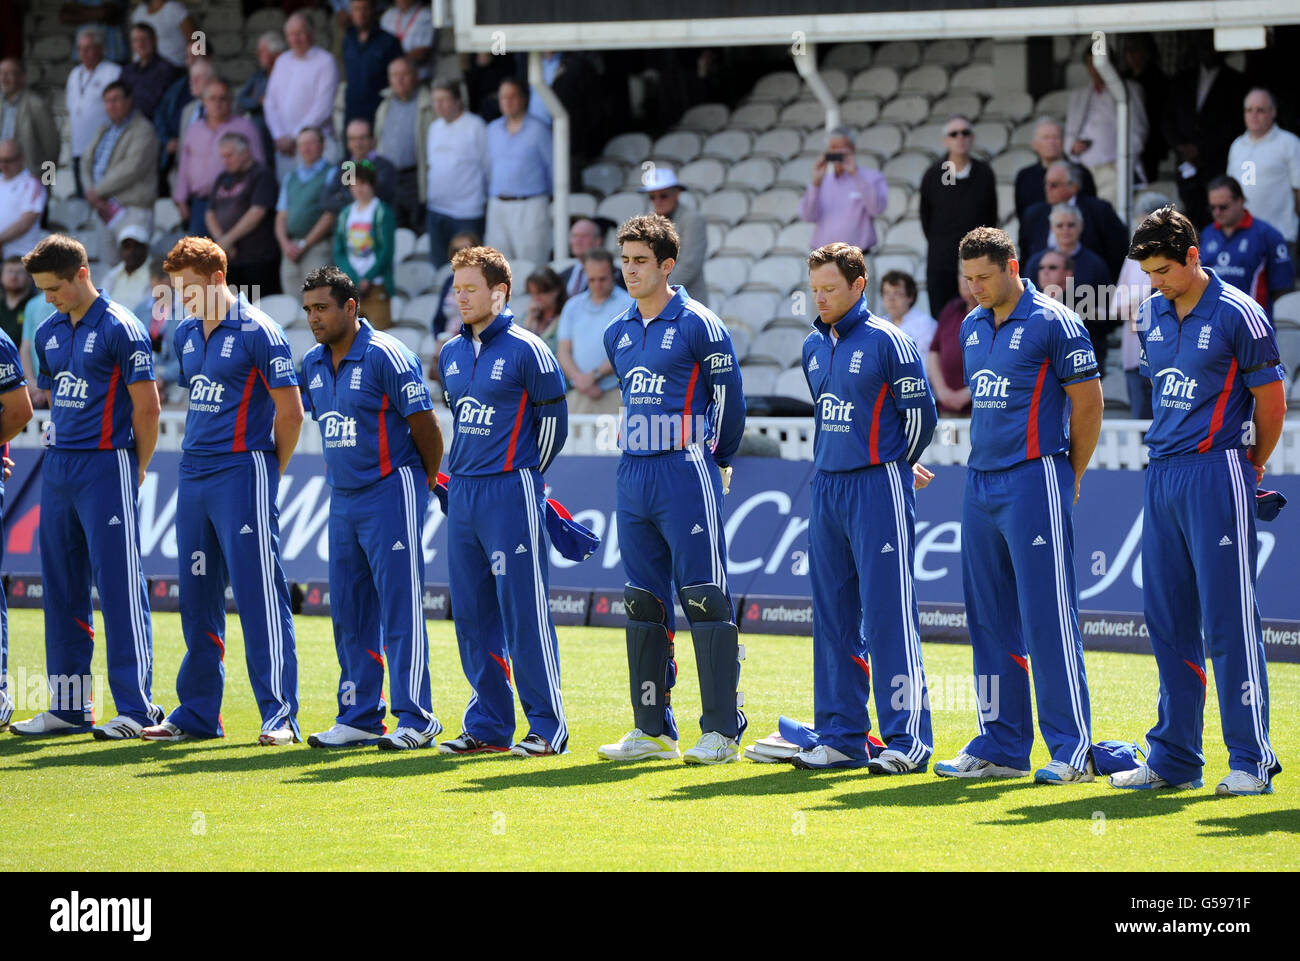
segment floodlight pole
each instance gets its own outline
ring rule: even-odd
[[[791,51],[796,68],[824,108],[826,120],[825,127],[828,132],[840,126],[840,111],[838,102],[817,69],[816,62],[816,44],[804,42]]]
[[[544,80],[542,66],[542,51],[530,50],[528,70],[530,85],[535,94],[540,96],[552,117],[553,162],[552,211],[553,235],[553,261],[567,257],[568,219],[570,184],[570,117],[564,105]]]

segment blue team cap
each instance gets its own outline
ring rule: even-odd
[[[563,557],[573,561],[583,561],[592,555],[600,547],[601,539],[587,528],[573,520],[569,511],[560,503],[552,499],[546,499],[546,526],[552,544]]]
[[[1115,740],[1106,740],[1092,745],[1091,750],[1094,765],[1098,774],[1105,776],[1132,770],[1140,766],[1145,755],[1137,743]]]
[[[1287,504],[1287,498],[1281,493],[1277,491],[1258,490],[1256,498],[1256,514],[1259,521],[1268,522],[1276,519],[1280,511]]]

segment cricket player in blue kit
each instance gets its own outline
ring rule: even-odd
[[[739,447],[746,420],[739,365],[727,330],[715,314],[679,286],[668,286],[681,244],[671,221],[657,214],[628,219],[618,233],[625,283],[636,303],[605,328],[604,349],[619,379],[623,400],[617,490],[618,535],[626,576],[627,643],[634,728],[617,743],[600,746],[598,756],[614,760],[680,757],[670,692],[675,681],[673,585],[691,625],[701,691],[701,739],[682,759],[689,764],[739,761],[738,742],[746,726],[738,683],[742,655],[727,581],[725,536],[720,506],[730,480],[729,461]]]
[[[459,737],[440,743],[440,752],[454,754],[509,751],[525,758],[565,753],[569,735],[561,690],[558,642],[549,606],[547,542],[542,532],[545,502],[543,474],[565,443],[568,428],[564,377],[552,352],[540,338],[516,324],[506,304],[511,293],[511,268],[499,250],[479,246],[460,251],[452,258],[453,284],[463,324],[461,332],[445,344],[439,356],[440,379],[456,425],[450,447],[447,534],[451,603],[463,668],[473,691]],[[515,730],[511,668],[529,726],[528,734],[510,747]]]
[[[140,556],[137,493],[156,445],[160,409],[147,330],[129,310],[103,296],[93,285],[84,247],[70,236],[54,235],[43,239],[24,259],[24,265],[56,311],[37,329],[38,386],[51,392],[51,419],[45,440],[48,449],[43,462],[39,535],[43,581],[46,658],[51,697],[50,710],[11,727],[15,734],[45,736],[87,732],[93,723],[90,672],[94,644],[91,580],[97,585],[107,645],[108,681],[118,715],[93,729],[96,740],[119,740],[137,737],[145,726],[162,719],[163,710],[152,701],[152,634],[146,584]]]
[[[1169,207],[1154,212],[1136,229],[1129,254],[1149,276],[1156,293],[1143,302],[1139,316],[1140,373],[1153,381],[1153,422],[1146,438],[1149,450],[1142,543],[1142,576],[1145,618],[1160,676],[1157,724],[1149,732],[1146,764],[1109,778],[1114,787],[1137,789],[1201,787],[1206,652],[1213,664],[1230,773],[1215,788],[1218,795],[1270,794],[1281,766],[1269,740],[1268,681],[1255,586],[1257,559],[1255,504],[1257,486],[1282,431],[1286,405],[1278,346],[1273,328],[1256,302],[1201,265],[1194,226],[1181,214]]]
[[[231,586],[243,629],[246,664],[262,721],[258,744],[272,747],[298,741],[297,657],[288,586],[279,558],[277,494],[279,479],[296,446],[304,415],[291,352],[281,327],[225,284],[227,263],[224,251],[209,238],[185,237],[170,250],[163,267],[181,292],[187,315],[176,327],[173,350],[180,359],[179,385],[190,391],[178,486],[176,524],[181,620],[187,649],[177,677],[178,706],[165,721],[142,732],[143,740],[168,741],[225,736],[220,712],[225,676],[226,586]]]
[[[1033,735],[1029,673],[1032,666],[1039,725],[1052,760],[1034,773],[1036,782],[1058,784],[1095,780],[1091,754],[1090,709],[1079,626],[1073,558],[1072,508],[1100,432],[1103,403],[1095,354],[1081,318],[1019,277],[1015,246],[1003,231],[982,226],[968,233],[958,246],[963,272],[978,304],[961,324],[965,377],[972,393],[971,443],[962,516],[963,587],[973,655],[980,732],[955,759],[935,764],[935,774],[947,777],[1012,777],[1028,775]]]
[[[33,416],[31,401],[18,349],[6,333],[0,330],[0,449],[3,453],[2,480],[0,480],[0,512],[3,508],[4,484],[10,473],[8,454],[8,442],[18,435]],[[14,703],[8,692],[8,617],[6,592],[0,591],[0,734],[8,729],[14,709]],[[4,533],[2,516],[0,519],[0,562],[3,562]]]
[[[1223,281],[1244,292],[1261,306],[1271,321],[1273,301],[1293,288],[1295,272],[1286,240],[1273,225],[1253,217],[1246,208],[1242,187],[1234,177],[1220,176],[1210,181],[1207,188],[1210,209],[1215,221],[1201,232],[1201,250],[1207,264],[1211,264]]]
[[[337,267],[327,266],[309,273],[302,286],[303,305],[318,344],[302,358],[310,409],[321,430],[327,478],[331,486],[329,549],[332,621],[341,671],[336,724],[329,730],[308,736],[311,747],[339,747],[377,744],[382,749],[410,749],[430,746],[442,727],[432,712],[426,623],[423,608],[424,563],[422,537],[431,478],[436,478],[442,455],[442,437],[417,357],[396,339],[377,330],[357,314],[360,295],[351,279]],[[385,734],[384,658],[391,667],[396,731]]]
[[[803,345],[802,365],[815,405],[814,476],[809,520],[810,580],[812,585],[815,719],[792,762],[798,768],[869,767],[873,773],[898,774],[925,771],[933,748],[930,712],[920,645],[919,616],[913,586],[915,515],[913,470],[933,434],[938,415],[917,345],[894,324],[869,312],[864,294],[867,278],[862,250],[841,241],[813,250],[809,257],[810,283],[820,317]],[[886,748],[873,758],[867,747],[873,669],[875,698]]]

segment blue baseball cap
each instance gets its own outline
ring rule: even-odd
[[[593,532],[574,521],[569,511],[558,501],[548,498],[546,502],[546,526],[552,544],[563,557],[573,561],[582,561],[588,558],[599,548],[601,541]]]

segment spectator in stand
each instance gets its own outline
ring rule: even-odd
[[[1080,209],[1067,203],[1059,203],[1051,209],[1049,222],[1052,235],[1052,244],[1029,257],[1025,269],[1025,276],[1032,278],[1037,276],[1041,258],[1046,251],[1053,250],[1066,254],[1072,261],[1072,287],[1067,288],[1064,302],[1082,317],[1091,339],[1099,370],[1104,372],[1108,349],[1107,336],[1113,325],[1110,320],[1109,291],[1116,274],[1096,252],[1087,248],[1082,242],[1086,220]]]
[[[363,160],[356,165],[355,180],[351,187],[352,202],[342,209],[334,234],[333,254],[335,263],[357,284],[361,299],[358,310],[377,330],[392,327],[390,296],[394,289],[395,216],[391,207],[377,197],[376,191],[377,175],[369,161]]]
[[[153,126],[134,109],[129,90],[122,81],[114,81],[104,90],[103,103],[108,121],[89,145],[81,161],[85,199],[97,215],[101,256],[110,267],[116,265],[118,258],[116,231],[128,222],[143,226],[147,237],[152,227],[154,202],[157,198],[157,170],[159,146]]]
[[[388,64],[402,55],[401,44],[394,35],[380,28],[374,15],[373,0],[350,0],[349,9],[350,26],[343,39],[343,60],[344,74],[347,80],[344,105],[344,124],[354,119],[363,119],[373,125],[381,94],[388,82]]]
[[[174,348],[175,328],[186,315],[180,291],[175,288],[164,268],[165,258],[155,256],[149,263],[149,292],[133,309],[137,318],[148,325],[152,348],[155,355],[155,372],[160,399],[165,404],[186,404],[189,393],[178,385],[180,374],[180,359]]]
[[[130,33],[130,43],[133,59],[123,67],[119,79],[128,85],[137,110],[152,123],[156,111],[164,96],[181,71],[167,60],[157,55],[155,30],[149,23],[137,23],[132,26]]]
[[[525,287],[530,300],[525,315],[520,319],[523,327],[540,337],[554,353],[558,347],[559,319],[565,303],[564,290],[557,274],[548,266],[537,267],[527,278]]]
[[[14,58],[0,59],[0,141],[16,139],[24,156],[27,169],[39,179],[45,171],[44,165],[48,162],[57,165],[60,147],[60,135],[55,117],[44,99],[27,88],[25,70],[21,61]]]
[[[579,294],[588,289],[589,284],[585,269],[585,259],[588,253],[603,247],[607,231],[616,225],[606,218],[572,217],[569,238],[570,257],[576,258],[575,262],[559,273],[566,295],[566,300],[571,300]],[[625,289],[620,269],[614,271],[614,281],[619,287]]]
[[[1294,288],[1295,271],[1288,247],[1281,233],[1271,224],[1253,215],[1247,208],[1242,186],[1232,177],[1220,176],[1209,181],[1209,206],[1215,221],[1201,231],[1201,256],[1204,263],[1212,266],[1221,280],[1244,292],[1261,306],[1271,321],[1273,316],[1273,301]]]
[[[1117,201],[1118,181],[1116,104],[1094,63],[1090,44],[1084,51],[1083,61],[1090,78],[1086,85],[1071,91],[1068,104],[1065,140],[1070,159],[1090,169],[1096,181],[1098,196],[1114,205]],[[1133,81],[1125,81],[1128,93],[1130,142],[1131,156],[1142,157],[1148,132],[1148,121],[1141,90]],[[1142,168],[1138,164],[1135,168],[1136,179],[1142,180]]]
[[[206,214],[212,185],[224,168],[218,149],[219,140],[227,133],[238,133],[248,140],[253,160],[265,166],[266,158],[257,128],[248,118],[232,115],[232,94],[229,86],[224,80],[214,79],[204,85],[202,100],[203,119],[189,125],[182,134],[179,166],[171,194],[189,234],[196,236],[206,236]]]
[[[799,218],[815,224],[811,242],[812,250],[839,240],[858,247],[866,254],[875,246],[877,238],[873,218],[884,213],[888,200],[888,187],[885,177],[879,171],[858,167],[855,156],[855,143],[849,131],[840,126],[829,133],[825,152],[819,156],[813,166],[812,177],[799,205]]]
[[[445,343],[461,331],[462,324],[457,297],[454,289],[454,272],[448,271],[442,286],[431,322],[431,330],[435,338],[435,346],[426,375],[430,381],[440,381],[440,368],[438,364],[438,357]],[[481,245],[481,237],[471,232],[463,232],[453,236],[446,251],[447,263],[460,250]]]
[[[1211,219],[1205,197],[1208,180],[1226,171],[1230,145],[1243,131],[1242,103],[1247,93],[1247,82],[1242,75],[1224,64],[1224,53],[1215,50],[1211,33],[1205,30],[1195,36],[1191,47],[1197,62],[1175,75],[1164,120],[1165,139],[1177,150],[1179,164],[1178,187],[1181,204],[1193,224],[1206,223]]]
[[[1160,120],[1164,117],[1169,95],[1169,79],[1159,65],[1157,50],[1151,33],[1129,34],[1124,39],[1124,58],[1128,78],[1141,88],[1146,115],[1149,121],[1146,143],[1141,155],[1141,162],[1146,181],[1151,182],[1157,178],[1159,166],[1169,151]]]
[[[5,255],[0,273],[0,286],[4,294],[0,299],[0,328],[17,346],[22,340],[22,323],[23,311],[26,303],[36,291],[31,279],[23,267],[21,254]]]
[[[1244,102],[1244,119],[1247,131],[1232,142],[1228,155],[1227,174],[1241,182],[1247,204],[1255,215],[1275,227],[1291,247],[1291,260],[1295,259],[1300,207],[1300,137],[1277,126],[1277,102],[1269,90],[1254,88],[1246,96]]]
[[[197,26],[184,4],[174,0],[145,0],[136,6],[131,16],[132,24],[148,24],[155,34],[158,55],[177,68],[187,65],[186,49],[193,41]]]
[[[85,195],[81,174],[81,158],[107,119],[104,110],[103,94],[106,87],[118,79],[122,69],[119,65],[104,59],[104,32],[101,27],[88,26],[78,32],[76,46],[79,63],[68,75],[65,88],[76,196]]]
[[[470,109],[489,123],[501,116],[498,95],[501,83],[526,71],[527,67],[526,59],[520,55],[508,55],[498,56],[485,51],[473,55],[465,72],[466,95]]]
[[[971,410],[971,393],[965,381],[962,342],[960,336],[961,325],[967,314],[977,305],[963,274],[958,270],[958,295],[943,306],[936,319],[936,328],[926,359],[927,376],[936,397],[936,403],[940,416],[968,417]]]
[[[262,296],[279,293],[279,250],[275,238],[272,213],[278,193],[274,176],[267,167],[255,161],[248,138],[238,133],[227,133],[217,142],[224,169],[212,187],[206,221],[208,235],[225,251],[228,261],[227,280],[231,287],[244,288],[250,301],[255,302]]]
[[[681,194],[686,188],[679,183],[675,171],[659,165],[639,190],[648,195],[653,212],[671,220],[680,240],[679,253],[669,279],[670,285],[681,285],[692,299],[708,305],[709,293],[704,273],[707,244],[707,227],[705,218],[697,210],[681,203]]]
[[[84,29],[95,29],[101,38],[104,58],[119,66],[129,58],[122,28],[124,5],[123,0],[73,0],[63,4],[59,13],[60,23],[66,26],[76,26],[78,37]],[[80,49],[76,55],[80,59]]]
[[[1121,364],[1124,371],[1132,418],[1149,420],[1153,417],[1151,379],[1138,373],[1141,347],[1137,326],[1140,306],[1152,293],[1151,282],[1138,261],[1126,258],[1120,272],[1115,290],[1114,305],[1116,318],[1122,322]],[[1134,205],[1134,223],[1141,223],[1147,216],[1170,204],[1170,199],[1156,192],[1147,192],[1138,197]]]
[[[353,200],[350,188],[354,181],[353,172],[362,161],[369,162],[376,177],[376,196],[391,208],[395,202],[397,190],[397,174],[393,164],[376,152],[374,139],[369,122],[357,118],[346,126],[346,138],[348,158],[334,169],[327,183],[322,201],[324,209],[337,214]]]
[[[23,309],[23,320],[22,339],[20,343],[20,355],[28,385],[28,393],[35,408],[45,409],[49,407],[49,392],[38,387],[38,375],[39,365],[35,349],[35,339],[37,330],[55,311],[53,305],[47,302],[44,291],[38,290],[26,303]]]
[[[987,163],[972,156],[974,134],[970,120],[963,115],[953,115],[945,124],[944,134],[947,154],[926,171],[921,181],[920,222],[928,243],[927,260],[927,292],[933,303],[946,303],[957,295],[957,271],[954,258],[961,238],[977,226],[998,226],[996,177]]]
[[[315,45],[310,21],[301,13],[294,13],[285,21],[284,34],[289,49],[277,58],[269,78],[263,103],[265,120],[276,149],[276,178],[281,181],[296,165],[296,134],[305,127],[312,126],[321,130],[326,140],[325,157],[332,162],[340,155],[333,127],[333,109],[339,78],[336,62],[329,52]]]
[[[502,253],[508,260],[525,259],[535,263],[546,262],[551,246],[550,196],[552,188],[552,138],[550,128],[528,113],[529,93],[527,84],[518,78],[509,78],[501,83],[497,93],[502,115],[487,126],[489,177],[486,234],[485,243]]]
[[[1017,219],[1023,221],[1026,211],[1035,204],[1042,202],[1045,196],[1044,183],[1047,168],[1052,164],[1064,160],[1064,126],[1053,117],[1043,116],[1037,121],[1030,147],[1040,160],[1019,170],[1015,180],[1015,206]],[[1080,185],[1080,193],[1095,197],[1097,188],[1088,168],[1075,166]]]
[[[172,166],[179,148],[181,129],[181,114],[201,93],[195,93],[195,79],[192,71],[196,63],[210,60],[210,53],[198,53],[193,45],[186,48],[187,63],[183,74],[174,81],[164,94],[154,113],[154,127],[161,146],[160,168],[165,174]],[[198,81],[201,85],[215,75],[215,67],[202,73]]]
[[[306,276],[314,270],[329,263],[332,255],[335,215],[322,207],[324,191],[331,169],[323,157],[324,139],[316,128],[304,128],[298,135],[298,166],[281,184],[276,207],[275,232],[281,251],[280,275],[282,291],[301,291]]]
[[[427,164],[426,187],[427,222],[432,264],[437,269],[447,262],[441,258],[455,235],[470,232],[481,238],[484,229],[488,164],[486,126],[480,117],[464,110],[459,83],[453,80],[437,80],[433,86],[433,109],[437,116],[427,134],[426,156]]]
[[[418,80],[422,82],[429,79],[433,73],[433,63],[437,45],[437,33],[433,23],[431,5],[423,0],[396,0],[395,4],[387,9],[380,18],[380,28],[396,37],[407,60],[416,72]]]
[[[418,87],[415,70],[405,56],[394,59],[388,66],[389,88],[376,113],[375,128],[376,152],[393,164],[396,175],[396,194],[394,205],[398,228],[405,227],[420,235],[426,228],[425,188],[427,181],[427,134],[433,122],[433,108],[430,95],[426,89]]]
[[[140,223],[128,222],[117,231],[119,263],[110,270],[103,283],[104,294],[112,301],[125,305],[135,305],[148,298],[151,288],[148,264],[149,246],[149,234]]]
[[[1049,166],[1044,183],[1045,200],[1030,207],[1020,221],[1019,250],[1026,263],[1039,251],[1055,245],[1055,239],[1051,232],[1050,223],[1053,208],[1062,203],[1076,207],[1083,216],[1082,245],[1100,256],[1106,264],[1112,277],[1117,274],[1127,253],[1129,233],[1110,204],[1100,198],[1080,195],[1079,173],[1074,164],[1059,161]]]
[[[1037,270],[1032,276],[1032,280],[1038,289],[1059,302],[1068,304],[1072,301],[1074,268],[1074,258],[1057,250],[1050,249],[1040,252],[1037,256]]]
[[[42,235],[40,221],[47,202],[47,193],[39,180],[25,168],[23,151],[15,140],[0,140],[0,256],[24,256],[36,245]]]
[[[924,310],[916,306],[918,288],[915,279],[904,271],[890,270],[880,280],[881,301],[885,317],[913,339],[922,357],[927,354],[937,326],[936,321]]]
[[[587,289],[567,300],[562,310],[557,332],[556,356],[570,385],[567,397],[569,413],[617,414],[621,403],[618,379],[604,349],[603,333],[611,321],[634,303],[630,295],[614,283],[615,272],[612,255],[600,246],[585,253],[581,264],[588,283]]]
[[[249,117],[257,127],[262,140],[265,157],[275,157],[276,151],[265,121],[264,102],[270,74],[278,57],[286,49],[282,34],[275,31],[266,31],[258,39],[256,49],[257,68],[235,95],[235,112]]]

